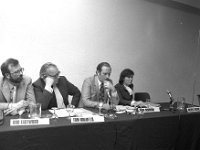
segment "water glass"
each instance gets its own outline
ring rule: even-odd
[[[24,113],[25,109],[21,108],[17,110],[17,111],[19,115],[19,119],[21,119],[21,115]]]
[[[177,109],[181,111],[185,109],[185,98],[183,97],[178,97],[177,100]]]
[[[110,107],[105,115],[106,118],[110,119],[114,119],[118,116],[115,115],[116,107],[112,99],[110,99]]]
[[[40,118],[41,116],[41,104],[39,103],[35,103],[37,104],[32,104],[28,107],[30,107],[30,118]]]
[[[69,116],[73,116],[74,114],[74,110],[75,106],[70,104],[69,105],[68,104],[66,109],[69,114]]]
[[[151,102],[151,100],[147,98],[146,100],[146,104],[147,108],[150,108],[151,106],[150,100]]]
[[[102,112],[101,111],[103,107],[103,101],[102,101],[100,102],[99,102],[98,106],[99,110],[98,114],[101,116],[103,116]]]

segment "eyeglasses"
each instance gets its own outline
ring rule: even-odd
[[[24,72],[24,68],[20,68],[20,69],[12,73],[9,74],[16,76],[22,74]]]
[[[54,75],[48,75],[50,74],[46,75],[53,78],[58,78],[60,74],[60,70],[58,73]]]

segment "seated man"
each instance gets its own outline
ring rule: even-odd
[[[84,106],[89,107],[98,107],[103,98],[103,103],[104,101],[103,108],[105,109],[110,109],[109,102],[108,98],[109,99],[115,104],[117,105],[119,102],[119,100],[117,92],[114,87],[110,78],[111,71],[111,67],[109,63],[105,62],[101,62],[97,67],[96,73],[95,75],[84,80],[82,87],[82,101]],[[103,95],[102,93],[103,91]]]
[[[21,68],[21,67],[17,59],[9,58],[1,65],[1,71],[3,76],[4,77],[0,78],[0,109],[4,110],[5,114],[9,114],[16,115],[18,110],[23,109],[29,105],[30,103],[34,103],[35,101],[35,97],[32,85],[32,79],[26,76],[23,76],[23,70],[25,69]]]
[[[69,104],[68,99],[68,95],[72,95],[73,97],[71,103],[73,105],[76,107],[77,107],[80,99],[81,94],[78,88],[71,83],[63,76],[59,76],[60,72],[55,64],[48,62],[43,65],[40,70],[40,78],[36,81],[33,84],[34,89],[36,98],[36,101],[42,104],[42,108],[43,110],[47,109],[51,109],[52,107],[65,108]]]

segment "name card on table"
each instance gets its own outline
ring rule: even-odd
[[[71,117],[71,123],[85,123],[100,122],[104,122],[104,118],[105,117],[96,115],[94,116],[95,115],[91,116],[79,117]]]
[[[50,124],[49,119],[50,118],[40,118],[36,119],[11,119],[10,122],[10,126],[20,126],[35,125],[49,125]]]
[[[200,107],[189,107],[188,109],[187,107],[187,112],[191,113],[192,112],[200,112]]]
[[[151,108],[139,108],[138,110],[139,112],[148,113],[156,112],[160,112],[160,108],[158,107],[153,107]]]

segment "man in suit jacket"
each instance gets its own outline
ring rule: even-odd
[[[36,98],[36,101],[42,104],[42,108],[43,110],[47,109],[51,109],[52,107],[65,108],[69,104],[68,99],[68,95],[72,95],[73,97],[71,103],[73,105],[76,107],[77,107],[80,99],[81,94],[78,88],[71,83],[63,76],[59,76],[60,72],[55,64],[48,62],[43,65],[40,70],[40,78],[36,80],[33,84],[34,89]]]
[[[34,92],[32,86],[32,81],[30,77],[24,76],[23,75],[23,69],[20,65],[18,60],[12,58],[8,58],[1,66],[1,71],[3,76],[4,77],[0,78],[0,109],[6,110],[5,111],[6,115],[7,114],[11,113],[13,115],[17,114],[17,110],[27,107],[30,103],[34,103],[35,101],[35,97]]]
[[[100,102],[101,97],[101,93],[100,90],[102,85],[105,90],[104,91],[104,102],[103,107],[104,109],[108,109],[110,108],[109,104],[107,100],[109,98],[114,104],[118,104],[119,103],[119,99],[117,93],[117,92],[114,87],[110,78],[111,71],[111,67],[109,63],[105,62],[102,62],[97,66],[96,75],[95,75],[84,80],[82,87],[82,102],[84,106],[89,107],[98,107]]]

